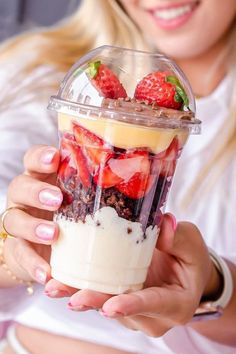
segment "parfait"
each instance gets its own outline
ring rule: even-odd
[[[51,257],[52,277],[75,288],[87,288],[111,294],[118,294],[137,290],[143,287],[156,243],[167,197],[169,192],[178,159],[191,131],[199,133],[199,121],[195,120],[192,94],[187,81],[172,62],[162,56],[141,52],[106,46],[95,50],[73,67],[65,79],[58,95],[51,98],[49,107],[57,111],[60,136],[61,161],[58,171],[57,183],[63,193],[63,202],[55,217],[61,231],[57,242],[53,244]],[[124,63],[126,54],[128,63],[133,59],[142,58],[145,63],[142,79],[134,78],[134,69],[130,75]],[[149,73],[145,71],[149,59],[152,69]],[[128,84],[132,75],[135,86]],[[116,64],[117,53],[122,53]],[[114,62],[110,59],[114,56]]]

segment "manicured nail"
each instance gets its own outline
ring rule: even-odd
[[[47,279],[47,275],[46,271],[42,270],[44,269],[38,268],[35,271],[35,277],[39,283],[44,284],[45,284]]]
[[[173,214],[169,213],[168,214],[170,218],[173,230],[174,231],[176,231],[177,226],[177,222],[175,216]]]
[[[105,311],[101,310],[98,312],[103,316],[109,318],[116,318],[123,317],[126,315],[120,312],[114,312],[106,313]]]
[[[41,158],[41,162],[43,162],[45,164],[51,164],[56,153],[56,150],[48,150],[42,154]]]
[[[44,224],[40,224],[36,227],[35,232],[36,234],[39,239],[46,241],[52,240],[54,236],[55,230],[55,229],[54,225]]]
[[[68,306],[68,307],[70,310],[79,311],[85,311],[94,309],[93,307],[84,305],[76,305],[78,306],[72,305],[69,301]]]
[[[45,189],[41,191],[40,191],[39,195],[39,199],[41,203],[47,206],[55,207],[60,206],[60,205],[62,201],[62,194],[58,191],[53,190],[49,189]]]
[[[45,291],[45,295],[46,295],[53,298],[58,297],[66,297],[70,296],[69,292],[68,292],[65,290],[52,290],[50,291]]]

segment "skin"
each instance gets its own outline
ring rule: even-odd
[[[226,72],[225,58],[212,72],[212,68],[225,49],[225,43],[227,42],[230,30],[232,25],[235,21],[236,7],[236,2],[233,0],[217,1],[213,0],[201,0],[192,17],[184,24],[178,28],[173,30],[166,30],[159,27],[152,16],[148,11],[160,7],[176,4],[195,3],[196,0],[120,0],[129,15],[142,31],[155,50],[156,48],[160,51],[171,57],[178,63],[189,79],[195,94],[199,96],[205,96],[212,92]]]
[[[93,308],[99,308],[102,315],[117,319],[129,328],[141,330],[149,335],[160,336],[175,325],[188,323],[198,305],[202,295],[212,296],[220,290],[221,284],[219,275],[211,262],[202,236],[196,226],[190,223],[179,222],[176,227],[174,217],[170,214],[165,215],[161,232],[149,271],[147,281],[143,290],[130,294],[111,296],[87,290],[76,291],[50,278],[50,268],[48,261],[50,254],[50,245],[58,236],[58,227],[51,220],[52,214],[60,205],[62,198],[60,190],[54,186],[55,174],[58,166],[59,154],[54,148],[45,146],[35,146],[27,152],[24,160],[25,173],[12,181],[8,191],[8,207],[17,205],[24,206],[25,211],[11,210],[4,221],[8,232],[18,237],[14,239],[7,239],[5,246],[5,259],[13,273],[26,280],[34,280],[46,285],[45,291],[48,296],[54,297],[71,296],[68,300],[70,309],[81,311]],[[148,38],[158,38],[151,44],[175,59],[188,76],[196,94],[208,95],[224,77],[227,67],[223,65],[212,75],[207,75],[209,69],[225,47],[229,32],[235,16],[236,8],[235,0],[216,1],[212,0],[202,0],[191,19],[177,30],[173,31],[160,29],[155,23],[146,10],[153,7],[174,3],[170,0],[149,1],[121,0],[128,13]],[[236,323],[233,315],[236,305],[236,296],[235,294],[220,320],[211,321],[211,327],[208,322],[192,325],[201,333],[214,340],[233,345],[236,345],[234,330]],[[49,226],[52,231],[52,238],[45,240],[45,231],[43,237],[36,234],[42,224]],[[1,286],[13,286],[16,284],[1,274]],[[52,190],[52,195],[47,194],[47,203],[42,203],[41,191],[47,189]],[[234,279],[236,278],[236,267],[229,263]],[[204,77],[209,78],[203,82]],[[51,154],[52,158],[47,157]]]
[[[8,195],[8,207],[19,205],[24,206],[24,211],[16,209],[10,210],[5,219],[5,226],[9,233],[16,236],[16,238],[8,238],[5,243],[5,258],[9,267],[17,277],[26,280],[35,280],[45,285],[45,294],[54,298],[58,297],[71,296],[67,306],[72,310],[81,311],[93,308],[100,309],[101,314],[107,317],[119,319],[127,327],[135,329],[141,329],[149,335],[160,336],[175,325],[187,323],[192,317],[203,294],[210,296],[216,292],[220,286],[219,277],[209,257],[207,248],[199,231],[194,224],[182,222],[177,225],[174,216],[170,214],[166,214],[163,221],[162,228],[144,289],[131,294],[112,296],[88,290],[79,291],[62,284],[50,277],[50,267],[48,263],[50,255],[50,245],[58,236],[58,226],[51,220],[53,211],[57,210],[62,200],[62,194],[58,187],[53,185],[59,161],[59,152],[54,150],[55,154],[49,164],[47,156],[52,147],[42,146],[35,146],[26,153],[24,160],[25,170],[24,174],[15,178],[9,186]],[[51,240],[41,239],[37,234],[38,226],[43,224],[51,227],[53,231]],[[42,203],[41,192],[50,189],[53,198],[47,193],[48,199]],[[0,285],[5,286],[15,285],[9,278]],[[54,202],[56,193],[58,194],[58,203]],[[39,209],[36,215],[35,208]]]

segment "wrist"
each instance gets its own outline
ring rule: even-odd
[[[211,257],[209,255],[210,259],[210,273],[209,278],[205,287],[204,292],[203,290],[202,301],[204,301],[209,300],[209,299],[214,301],[220,297],[223,291],[224,285],[224,280],[222,274],[220,273]]]
[[[211,249],[209,249],[209,254],[214,266],[212,269],[210,280],[208,285],[205,289],[201,302],[198,307],[193,318],[193,321],[197,321],[207,319],[215,319],[222,315],[224,310],[228,305],[231,301],[234,289],[233,278],[229,267],[227,263],[223,258],[219,256]]]

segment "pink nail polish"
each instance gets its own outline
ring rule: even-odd
[[[50,291],[45,291],[45,295],[46,295],[53,298],[58,297],[67,297],[71,295],[65,290],[52,290]]]
[[[39,199],[42,204],[47,206],[56,207],[60,206],[60,205],[62,201],[62,194],[58,191],[53,190],[49,189],[45,189],[41,191],[40,191],[39,195]]]
[[[84,305],[72,305],[70,301],[68,304],[68,308],[71,310],[78,311],[85,311],[94,309],[93,307]]]
[[[174,215],[170,213],[168,213],[168,214],[170,218],[173,230],[174,231],[176,231],[177,225],[177,221]]]
[[[54,150],[47,150],[46,153],[45,151],[41,157],[41,161],[45,164],[51,164],[56,153],[56,151]]]
[[[35,277],[38,282],[42,284],[45,284],[47,279],[47,274],[43,269],[39,268],[38,267],[35,271]]]
[[[53,290],[51,291],[45,291],[45,295],[49,296],[50,297],[57,297],[59,293],[59,291],[57,290]]]
[[[115,318],[124,317],[125,315],[123,313],[119,312],[114,312],[116,311],[108,313],[107,313],[102,310],[100,310],[99,313],[103,316],[109,318]]]
[[[49,241],[53,239],[55,231],[55,229],[54,225],[44,224],[40,224],[36,227],[35,232],[38,238],[44,241]]]

